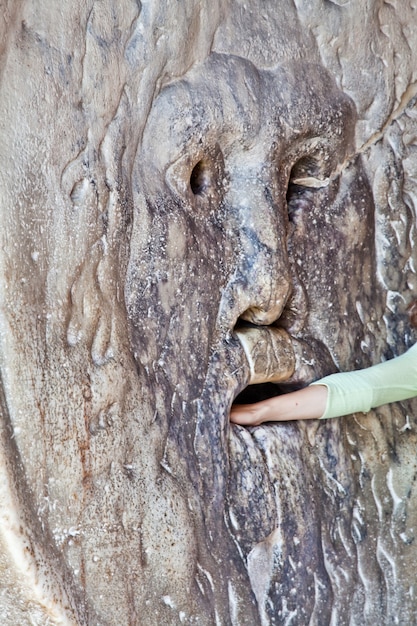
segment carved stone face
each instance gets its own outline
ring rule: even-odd
[[[252,433],[228,427],[229,406],[243,389],[246,402],[270,391],[270,385],[248,385],[272,381],[286,389],[301,386],[336,369],[335,360],[345,369],[358,365],[366,340],[366,318],[374,300],[371,284],[374,232],[372,198],[358,158],[351,156],[355,113],[351,100],[339,91],[322,67],[294,62],[261,72],[249,61],[236,57],[212,54],[204,64],[194,67],[184,78],[165,87],[154,101],[148,117],[133,174],[135,211],[125,292],[132,350],[151,400],[148,412],[152,413],[160,439],[157,451],[159,463],[185,494],[198,530],[198,561],[207,572],[218,572],[221,613],[228,614],[229,599],[223,593],[229,581],[250,579],[253,590],[259,585],[256,567],[246,570],[242,558],[280,525],[280,511],[284,511],[285,536],[301,536],[300,545],[286,544],[288,559],[309,564],[325,579],[321,555],[318,524],[303,525],[304,507],[314,508],[311,484],[304,483],[312,468],[301,452],[305,445],[302,429],[291,423],[264,434],[262,428]],[[300,571],[280,586],[273,606],[281,606],[281,595],[310,584]],[[271,474],[264,455],[281,461]],[[283,475],[286,493],[276,496],[276,483]],[[340,475],[349,476],[346,466],[339,460]],[[256,592],[260,605],[269,588]],[[257,620],[249,615],[247,624]]]
[[[322,68],[304,63],[281,65],[272,71],[258,71],[248,60],[214,54],[202,65],[192,70],[181,80],[165,87],[154,103],[145,128],[141,151],[136,158],[136,208],[126,291],[127,306],[135,358],[151,377],[168,381],[168,386],[187,401],[200,397],[203,385],[226,390],[226,408],[247,383],[272,380],[305,383],[334,367],[322,343],[325,339],[330,346],[343,340],[343,328],[331,329],[332,314],[337,322],[346,312],[346,302],[333,301],[341,296],[334,288],[335,278],[353,266],[358,249],[365,246],[373,228],[366,201],[366,183],[361,201],[351,198],[343,200],[348,186],[337,175],[350,150],[355,117],[354,107],[348,97],[340,92]],[[322,355],[313,368],[304,366],[313,351]],[[249,322],[253,329],[240,331],[249,361],[235,331]],[[314,302],[307,316],[309,290]],[[326,309],[322,322],[318,323],[320,307]],[[216,363],[223,364],[215,372],[207,371]]]

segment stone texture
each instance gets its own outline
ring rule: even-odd
[[[111,1],[54,3],[38,0],[3,1],[0,19],[0,298],[1,443],[0,452],[0,620],[5,626],[67,624],[83,626],[209,624],[235,625],[411,624],[415,622],[416,401],[324,423],[287,423],[246,429],[228,424],[231,401],[253,380],[278,380],[282,392],[332,371],[363,367],[402,352],[417,339],[407,324],[406,308],[416,294],[416,8],[413,3],[347,0],[220,2]],[[257,349],[264,341],[269,362],[264,367],[259,351],[249,363],[238,333],[250,335]],[[268,393],[261,384],[243,393]]]

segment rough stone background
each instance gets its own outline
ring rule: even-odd
[[[361,367],[401,353],[415,341],[404,312],[416,294],[416,189],[417,5],[410,0],[274,0],[91,1],[3,0],[0,4],[0,363],[1,369],[0,622],[6,626],[86,625],[90,626],[233,625],[409,625],[417,623],[415,578],[417,513],[416,401],[324,423],[292,423],[248,429],[228,426],[228,414],[233,398],[249,383],[249,368],[234,329],[243,323],[286,328],[292,348],[283,369],[296,362],[293,384],[304,384],[327,372]]]

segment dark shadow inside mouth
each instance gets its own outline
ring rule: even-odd
[[[262,383],[258,384],[249,385],[238,394],[232,404],[251,404],[300,389],[304,385],[285,383],[281,384],[269,383]]]

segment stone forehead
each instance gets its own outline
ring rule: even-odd
[[[222,136],[223,143],[245,142],[249,144],[258,139],[302,136],[313,131],[318,135],[341,134],[346,124],[350,127],[355,117],[353,102],[340,91],[328,73],[320,66],[302,61],[293,61],[281,64],[269,70],[258,70],[253,63],[241,57],[212,53],[205,62],[194,67],[181,79],[166,86],[156,98],[145,129],[144,142],[157,140],[160,146],[169,146],[174,150],[188,140],[202,142],[203,138],[212,135]]]

